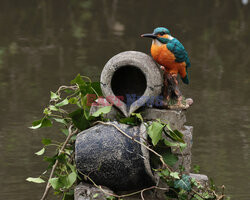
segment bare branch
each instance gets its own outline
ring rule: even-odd
[[[41,200],[45,200],[48,194],[51,187],[51,183],[50,185],[49,181],[53,176],[56,168],[58,164],[58,160],[56,160],[56,161],[52,168],[47,184],[45,190],[41,199]],[[75,131],[72,131],[73,125],[70,125],[68,131],[69,129],[69,134],[66,139],[64,143],[59,151],[58,156],[61,155],[61,154],[64,150],[66,146],[70,140],[72,136],[76,134],[78,132],[77,128]]]

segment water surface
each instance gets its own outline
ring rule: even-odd
[[[131,50],[136,50],[149,53],[150,41],[139,37],[142,33],[151,32],[156,26],[165,26],[169,28],[173,36],[177,38],[183,43],[189,54],[191,62],[190,77],[190,85],[181,87],[183,92],[187,97],[193,97],[195,104],[187,111],[188,123],[194,127],[193,164],[200,164],[201,172],[213,178],[217,185],[225,185],[229,194],[236,200],[250,200],[250,100],[250,8],[249,4],[243,5],[240,0],[214,1],[204,0],[200,1],[168,0],[148,1],[119,0],[57,1],[43,0],[35,1],[1,0],[0,5],[0,100],[1,104],[0,111],[1,116],[0,125],[0,182],[1,199],[32,200],[41,197],[43,185],[35,185],[24,181],[29,176],[38,176],[46,167],[34,153],[42,147],[40,141],[44,136],[57,137],[57,129],[45,129],[38,131],[32,131],[28,129],[32,121],[40,118],[43,108],[47,104],[50,90],[55,91],[58,86],[68,84],[77,73],[89,76],[94,80],[98,80],[104,64],[114,55],[122,51]]]

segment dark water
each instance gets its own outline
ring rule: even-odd
[[[67,84],[78,73],[89,76],[97,81],[104,65],[112,56],[122,51],[131,50],[137,50],[149,53],[150,41],[139,37],[143,33],[151,32],[156,26],[166,26],[185,46],[190,56],[192,66],[190,70],[190,78],[191,84],[182,88],[185,95],[194,99],[195,103],[193,107],[188,110],[188,124],[194,125],[193,164],[200,164],[202,173],[212,176],[218,185],[225,185],[229,194],[236,200],[246,200],[250,199],[250,70],[250,4],[243,5],[240,0],[202,0],[198,1],[170,0],[147,1],[117,0],[90,0],[86,1],[74,0],[63,1],[41,0],[0,0],[0,113],[1,117],[0,124],[0,199],[31,200],[40,198],[44,185],[35,185],[24,181],[29,176],[37,177],[45,167],[34,153],[41,148],[40,139],[46,136],[57,135],[56,130],[43,129],[35,132],[28,129],[32,121],[40,118],[43,108],[47,103],[50,90],[55,91],[59,85]]]

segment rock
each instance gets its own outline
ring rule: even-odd
[[[101,190],[93,185],[85,183],[80,183],[75,187],[74,194],[74,200],[104,200],[109,196],[111,196],[108,194],[115,194],[111,190],[105,187],[102,187],[103,190]],[[94,195],[96,196],[94,199]]]
[[[200,184],[204,186],[208,186],[209,185],[209,181],[207,176],[202,174],[198,174],[190,173],[191,178],[197,179],[195,180],[200,183]]]
[[[179,166],[183,165],[182,166],[184,167],[184,171],[187,175],[190,171],[191,167],[191,154],[188,154],[184,155],[177,155],[178,159],[178,160],[174,166],[173,169],[175,171],[180,171],[179,168]]]
[[[146,108],[141,112],[142,116],[145,120],[152,121],[156,119],[159,119],[166,123],[169,123],[171,128],[174,130],[174,129],[181,130],[186,122],[186,120],[185,111],[183,110],[178,111],[174,110],[161,109],[153,108]]]
[[[90,115],[91,115],[99,109],[101,108],[109,105],[109,102],[104,98],[101,97],[99,98],[95,101],[95,104],[92,104],[91,108],[90,109]],[[108,119],[112,121],[116,121],[118,119],[118,115],[120,116],[124,115],[115,107],[113,105],[109,113],[105,114],[103,114],[103,117],[106,119]]]
[[[81,173],[89,175],[94,180],[96,184],[106,186],[116,191],[124,191],[135,190],[154,185],[155,184],[153,175],[151,171],[149,159],[149,153],[147,149],[134,141],[133,139],[135,139],[143,143],[145,140],[146,134],[144,125],[138,126],[131,126],[114,122],[111,123],[123,130],[127,134],[134,138],[130,139],[121,133],[118,129],[111,125],[99,124],[78,134],[77,137],[75,146],[76,160],[76,167]]]
[[[184,168],[184,172],[187,173],[189,173],[191,168],[191,160],[192,152],[191,154],[192,142],[192,135],[193,127],[191,126],[184,126],[183,129],[180,130],[182,134],[183,132],[184,138],[184,140],[187,145],[185,149],[181,152],[180,148],[178,147],[171,147],[171,152],[177,156],[178,157],[178,161],[177,162],[173,168],[175,170],[179,171],[179,167],[181,164]]]
[[[185,142],[187,145],[185,149],[181,152],[179,147],[171,147],[171,149],[172,153],[182,155],[186,155],[191,154],[191,150],[193,141],[192,139],[193,131],[193,127],[191,126],[185,126],[179,131],[183,134],[183,138]]]
[[[125,116],[129,116],[133,112],[144,105],[149,99],[153,97],[158,98],[161,92],[163,84],[163,78],[160,70],[158,66],[151,57],[144,53],[135,51],[127,51],[118,54],[111,58],[105,65],[101,74],[101,87],[104,97],[109,101],[119,96],[123,99],[119,105],[113,104],[119,109],[120,109]]]
[[[161,119],[164,122],[169,123],[171,128],[174,130],[176,129],[180,131],[187,131],[184,125],[186,122],[185,110],[180,111],[163,109],[162,109],[143,107],[141,110],[141,114],[144,120],[147,121],[153,121],[157,119]],[[96,100],[96,104],[92,105],[90,110],[90,114],[92,114],[98,110],[98,109],[103,107],[109,105],[106,99],[104,98],[100,98]],[[103,117],[109,119],[112,121],[114,121],[118,119],[117,115],[118,116],[122,116],[122,114],[117,108],[113,106],[108,114],[104,114]],[[104,102],[102,103],[97,103],[99,102]]]
[[[115,194],[113,191],[103,186],[102,187],[103,190],[101,190],[92,185],[85,183],[81,183],[75,187],[75,195],[74,199],[77,200],[105,200],[109,195],[110,194]],[[143,194],[144,200],[165,200],[166,198],[164,194],[165,190],[148,190],[150,191],[145,191]],[[205,175],[201,174],[197,174],[189,173],[190,177],[195,179],[204,186],[208,186],[208,177]],[[122,199],[127,200],[142,200],[141,195],[140,193],[135,195],[127,197],[123,197]],[[160,181],[158,187],[167,189],[168,187],[165,182]],[[118,193],[118,195],[123,195],[131,193],[132,192],[121,192],[123,193]],[[99,194],[96,198],[92,198],[95,194]]]
[[[122,195],[126,195],[132,193],[130,192],[125,192],[117,194],[116,194],[111,190],[103,186],[101,186],[102,190],[92,185],[85,183],[81,183],[75,187],[74,200],[107,200],[105,199],[111,195],[109,194]],[[165,200],[165,196],[159,196],[158,189],[157,191],[151,190],[143,192],[143,194],[144,200]],[[141,200],[141,193],[126,197],[122,197],[123,200]],[[164,191],[160,194],[163,195],[164,195]],[[96,195],[95,199],[94,196],[94,195]]]

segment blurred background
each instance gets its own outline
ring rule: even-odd
[[[227,193],[235,200],[250,200],[250,194],[250,56],[250,6],[247,0],[188,0],[160,0],[154,1],[111,0],[0,0],[0,7],[0,123],[0,187],[1,199],[29,200],[40,199],[45,185],[34,184],[24,181],[28,176],[37,177],[46,167],[46,163],[42,163],[42,158],[33,154],[42,147],[40,140],[44,137],[58,137],[57,129],[45,129],[34,131],[28,129],[32,121],[41,118],[43,109],[49,101],[50,91],[54,91],[61,85],[68,85],[73,78],[79,73],[90,77],[98,82],[102,68],[110,58],[121,51],[134,50],[141,51],[149,54],[151,40],[139,38],[142,33],[151,33],[156,26],[164,26],[169,28],[173,36],[177,38],[182,42],[189,54],[191,62],[190,75],[190,85],[185,86],[181,83],[184,96],[194,98],[194,104],[187,112],[187,124],[194,126],[194,132],[192,165],[200,165],[201,173],[211,176],[217,185],[225,184]]]

